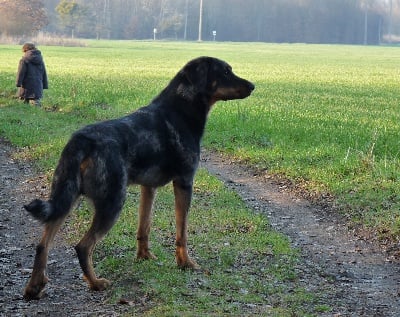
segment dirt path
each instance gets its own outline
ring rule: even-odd
[[[300,282],[311,290],[324,291],[326,304],[334,308],[334,312],[323,316],[400,316],[400,298],[398,293],[400,278],[400,266],[371,244],[359,239],[350,233],[341,221],[329,214],[329,210],[323,210],[311,205],[307,201],[295,198],[270,180],[265,175],[255,174],[252,170],[231,162],[219,156],[203,153],[202,165],[223,180],[231,188],[237,191],[246,202],[258,212],[266,213],[273,227],[289,236],[293,244],[301,250],[302,260],[298,267]],[[39,225],[28,218],[20,206],[35,197],[47,195],[48,190],[44,185],[45,181],[33,173],[31,166],[18,164],[10,157],[14,149],[0,138],[0,316],[117,316],[128,309],[123,305],[112,305],[105,303],[106,294],[89,292],[84,282],[79,278],[81,274],[73,248],[60,238],[51,252],[48,273],[58,281],[47,285],[45,297],[39,301],[25,302],[22,297],[22,291],[28,278],[33,261],[34,249],[38,239]]]
[[[286,190],[284,184],[280,185],[270,179],[266,173],[260,173],[217,155],[208,153],[203,153],[202,165],[225,182],[227,186],[237,191],[244,201],[257,211],[266,214],[274,228],[290,237],[293,245],[301,250],[303,262],[298,265],[299,274],[303,281],[311,289],[327,291],[326,303],[334,308],[333,316],[400,316],[400,262],[390,258],[375,245],[359,238],[349,231],[343,220],[333,214],[329,214],[330,210],[314,206],[304,199],[300,199]]]

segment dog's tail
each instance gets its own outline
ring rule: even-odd
[[[47,201],[36,199],[23,207],[33,216],[33,217],[43,223],[47,223],[65,217],[70,211],[75,202],[81,194],[81,165],[88,153],[85,153],[82,149],[88,149],[88,147],[78,143],[73,137],[64,149],[54,174],[51,190],[50,199]]]

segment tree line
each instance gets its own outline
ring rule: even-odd
[[[384,41],[393,42],[398,38],[394,35],[400,30],[400,0],[244,0],[29,0],[0,0],[0,33],[4,36],[22,36],[33,35],[39,31],[81,38],[114,39],[162,39],[195,40],[286,42],[363,44],[378,44]],[[199,29],[200,15],[202,23]]]

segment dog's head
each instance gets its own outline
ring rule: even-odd
[[[192,101],[194,98],[199,97],[206,101],[210,107],[216,102],[220,100],[229,100],[247,98],[255,88],[254,84],[244,79],[237,76],[233,73],[230,65],[223,61],[212,57],[199,57],[187,63],[179,73],[179,76],[183,79],[177,90],[178,94],[188,100]]]

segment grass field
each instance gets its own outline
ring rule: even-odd
[[[0,77],[0,134],[25,150],[20,153],[20,159],[35,159],[41,169],[50,175],[62,148],[72,131],[90,122],[121,116],[149,102],[189,59],[202,55],[212,55],[228,61],[238,75],[253,81],[257,88],[249,99],[216,104],[211,114],[204,139],[204,146],[221,151],[275,174],[285,177],[316,196],[328,194],[334,197],[335,205],[352,220],[374,230],[384,239],[398,240],[400,236],[400,192],[399,185],[400,123],[398,48],[325,45],[295,45],[215,43],[132,42],[89,41],[85,48],[41,47],[48,69],[50,90],[46,91],[42,109],[29,108],[13,99],[16,68],[20,55],[20,46],[0,46],[0,57],[3,62]],[[201,171],[196,181],[196,196],[190,224],[196,232],[190,239],[196,256],[215,272],[206,279],[188,271],[182,274],[173,268],[171,194],[169,186],[159,192],[153,246],[161,261],[154,263],[132,263],[132,257],[122,254],[133,253],[134,230],[127,226],[134,218],[137,194],[134,189],[122,219],[101,247],[101,253],[107,256],[98,265],[105,272],[115,271],[115,279],[131,276],[126,289],[115,290],[115,298],[128,291],[131,282],[140,282],[142,287],[156,302],[154,313],[171,313],[177,302],[183,313],[194,307],[205,313],[230,311],[245,312],[247,307],[267,306],[279,315],[315,313],[324,306],[303,289],[287,292],[296,279],[293,267],[296,257],[285,238],[271,231],[262,216],[254,215],[243,206],[235,195],[227,191],[213,178]],[[255,260],[246,263],[263,276],[254,275],[238,259],[259,259],[265,270],[258,268]],[[83,206],[75,221],[85,223],[90,217]],[[229,289],[235,289],[237,297],[227,301]],[[234,228],[245,223],[244,233]],[[251,250],[244,251],[250,238]],[[112,253],[116,246],[119,257]],[[159,273],[154,278],[152,268]],[[235,276],[229,273],[234,268]]]

